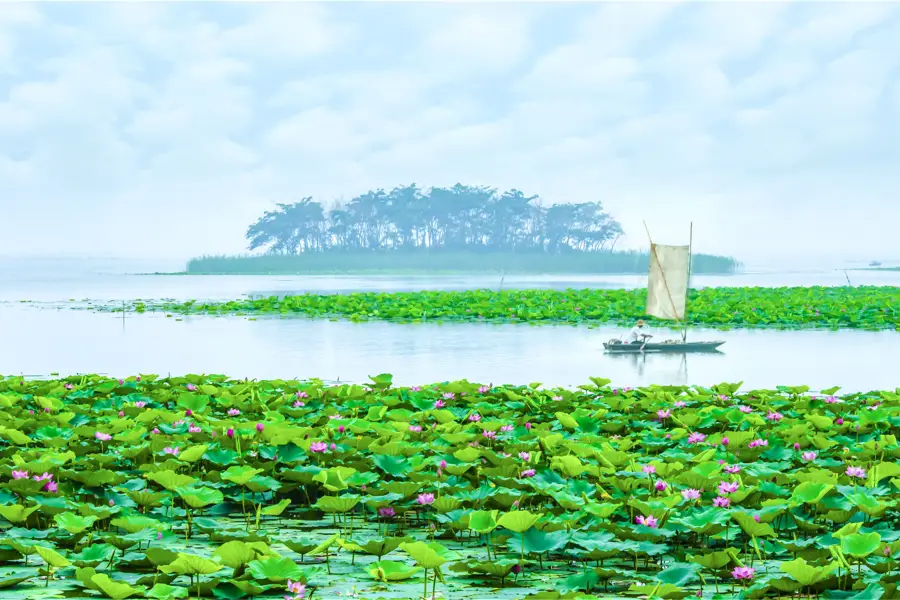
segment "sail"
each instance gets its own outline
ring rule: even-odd
[[[660,319],[671,320],[682,320],[685,314],[690,268],[690,246],[679,246],[651,244],[649,276],[648,277],[646,314]]]

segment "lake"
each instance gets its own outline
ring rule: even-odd
[[[530,383],[572,386],[587,383],[590,376],[607,377],[620,386],[687,383],[705,385],[743,380],[748,388],[806,384],[819,389],[841,384],[845,390],[895,389],[900,383],[885,357],[900,355],[900,335],[894,332],[828,331],[691,331],[691,339],[725,339],[722,354],[679,356],[612,356],[603,354],[602,343],[623,333],[623,329],[533,325],[354,323],[292,319],[193,316],[178,320],[160,315],[114,315],[52,307],[67,299],[120,300],[172,298],[230,299],[245,296],[292,293],[484,288],[500,287],[500,277],[388,277],[142,276],[98,270],[74,262],[75,266],[6,270],[0,280],[0,373],[47,376],[51,373],[96,372],[119,376],[137,373],[221,373],[236,377],[319,378],[344,381],[365,381],[368,376],[390,371],[398,383],[410,384],[466,378],[485,383]],[[798,273],[750,273],[734,276],[696,277],[693,285],[845,285],[843,271],[810,271]],[[641,276],[531,277],[504,277],[503,287],[631,287],[645,284]],[[849,271],[854,284],[900,285],[900,272]],[[16,302],[25,299],[46,303],[44,307]],[[671,336],[671,332],[657,331],[657,338]]]

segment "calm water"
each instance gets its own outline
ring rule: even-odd
[[[886,366],[890,356],[900,355],[900,336],[892,332],[692,332],[692,339],[726,339],[721,355],[617,357],[603,354],[602,342],[621,334],[622,330],[520,325],[402,325],[382,323],[357,324],[299,319],[250,319],[195,316],[180,321],[153,315],[113,315],[19,304],[20,299],[54,304],[69,299],[118,300],[173,298],[231,299],[246,296],[312,291],[329,293],[368,290],[398,290],[500,288],[500,276],[387,277],[137,276],[126,273],[179,269],[180,264],[59,260],[55,261],[0,261],[0,373],[46,376],[52,373],[100,372],[118,376],[136,373],[220,373],[242,377],[292,377],[358,381],[382,372],[392,372],[398,382],[409,384],[463,378],[488,383],[526,383],[537,381],[550,385],[581,385],[591,376],[610,377],[617,385],[672,384],[706,384],[742,380],[751,387],[804,384],[819,388],[841,385],[850,390],[893,389],[900,385],[900,376]],[[900,285],[900,272],[819,270],[793,273],[760,272],[733,276],[695,277],[694,286],[746,285],[767,286],[810,285],[845,285],[847,275],[854,284]],[[646,284],[642,276],[521,276],[503,278],[502,287],[632,287]]]
[[[628,288],[646,285],[646,277],[638,275],[618,275],[472,276],[155,276],[66,269],[49,270],[20,268],[15,271],[0,269],[0,302],[14,302],[25,300],[40,302],[53,302],[69,300],[202,299],[235,299],[245,296],[278,295],[309,292],[324,293],[343,293],[357,291],[398,291],[521,288]],[[697,276],[692,279],[692,287],[747,286],[779,287],[784,286],[846,286],[848,275],[853,285],[885,285],[900,286],[900,272],[880,271],[836,271],[832,270],[789,273],[750,273],[728,276]]]
[[[0,329],[5,343],[0,344],[0,373],[38,375],[97,372],[120,376],[137,373],[221,373],[237,377],[319,378],[346,381],[366,381],[368,376],[390,371],[398,383],[413,384],[465,378],[482,383],[526,383],[538,381],[548,385],[581,385],[591,376],[608,377],[617,385],[674,384],[710,384],[741,381],[751,387],[806,384],[819,389],[841,384],[846,390],[895,389],[900,383],[895,369],[887,368],[888,357],[900,355],[900,335],[889,332],[694,332],[691,337],[727,340],[722,354],[681,356],[610,356],[603,353],[602,342],[621,334],[622,330],[547,326],[466,324],[442,325],[361,324],[300,319],[262,319],[255,321],[234,317],[192,316],[181,321],[157,315],[114,315],[64,309],[42,309],[13,305],[0,309]]]

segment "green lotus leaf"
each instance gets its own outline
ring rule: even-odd
[[[170,491],[174,491],[178,488],[189,486],[198,483],[195,478],[185,475],[179,474],[169,470],[150,473],[146,475],[147,479],[156,483],[162,487]]]
[[[169,564],[159,567],[159,570],[165,573],[173,573],[183,575],[207,575],[215,573],[224,568],[223,564],[197,555],[184,553],[178,553],[176,560]]]
[[[178,454],[178,460],[185,462],[192,463],[196,462],[201,459],[209,447],[208,445],[196,445],[198,446],[193,446],[184,450]]]
[[[287,579],[305,581],[305,576],[303,570],[290,558],[267,557],[259,560],[254,560],[248,563],[248,569],[253,578],[257,580],[278,583],[288,580]]]
[[[864,558],[874,552],[881,544],[881,535],[876,531],[868,533],[854,533],[840,538],[840,545],[843,552],[857,558]]]
[[[494,510],[490,511],[474,511],[469,515],[468,528],[481,534],[485,534],[495,529],[498,525],[497,519],[499,511]]]
[[[35,549],[38,555],[50,566],[54,568],[64,568],[72,565],[67,559],[51,548],[40,546],[35,546]]]
[[[133,587],[127,583],[113,580],[106,574],[96,574],[91,577],[91,580],[104,595],[113,600],[122,600],[138,594],[143,595],[143,589]]]
[[[811,586],[826,578],[833,571],[839,567],[838,563],[832,562],[824,566],[818,567],[811,566],[801,556],[791,561],[784,562],[780,566],[781,570],[786,573],[803,586],[806,587]]]
[[[72,534],[78,534],[83,532],[92,527],[93,523],[98,519],[94,516],[83,517],[70,512],[64,513],[56,514],[53,518],[57,525],[61,528]]]
[[[2,516],[9,522],[14,524],[23,523],[27,520],[29,516],[40,508],[39,506],[26,507],[19,504],[9,505],[0,506],[0,516]]]
[[[157,600],[175,600],[189,597],[188,596],[188,589],[186,588],[160,583],[156,583],[146,594],[147,597]]]
[[[244,465],[240,466],[232,466],[225,470],[221,475],[222,479],[226,480],[241,486],[245,485],[255,476],[263,472],[263,470]]]
[[[178,495],[186,504],[195,509],[199,509],[208,506],[220,503],[224,500],[224,496],[220,491],[210,488],[197,486],[191,487],[179,487],[174,490]]]
[[[498,525],[517,533],[521,533],[536,525],[543,515],[532,513],[528,511],[510,511],[502,514],[498,520]]]
[[[365,568],[368,574],[375,579],[386,583],[394,581],[404,581],[410,579],[423,569],[419,566],[410,566],[400,562],[388,560],[381,560],[372,563]]]
[[[458,554],[449,550],[440,544],[435,542],[430,543],[420,542],[404,542],[399,547],[408,554],[415,560],[416,564],[426,569],[436,569],[450,560],[455,560],[458,556]]]

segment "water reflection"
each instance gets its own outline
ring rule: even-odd
[[[47,375],[52,372],[101,372],[124,375],[136,373],[221,373],[236,377],[318,378],[346,381],[366,381],[368,376],[390,371],[400,385],[465,378],[484,383],[531,383],[572,386],[586,384],[591,376],[610,378],[615,385],[686,384],[710,385],[742,381],[750,388],[806,384],[818,389],[840,384],[847,390],[894,389],[899,383],[894,371],[885,367],[884,356],[900,355],[900,336],[892,332],[754,331],[696,332],[697,337],[713,337],[727,341],[721,353],[679,355],[655,354],[617,355],[603,353],[602,343],[622,332],[609,328],[593,329],[559,326],[460,324],[448,325],[432,324],[408,325],[272,318],[255,321],[240,318],[193,316],[181,321],[156,315],[116,315],[67,310],[44,310],[8,305],[0,307],[0,371],[9,374]]]

